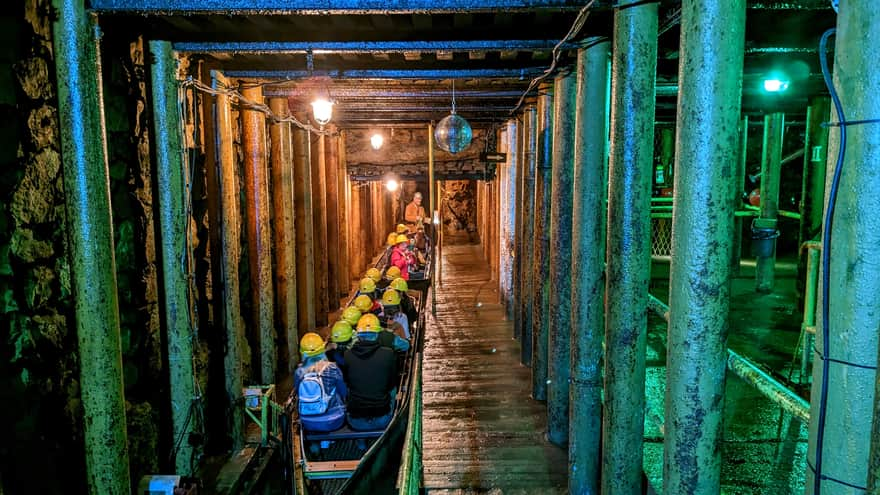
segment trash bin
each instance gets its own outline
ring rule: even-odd
[[[754,256],[759,257],[771,257],[774,252],[776,240],[779,236],[780,232],[776,227],[776,220],[772,219],[767,219],[755,218],[751,224],[752,244],[752,251]]]

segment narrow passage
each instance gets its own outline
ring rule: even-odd
[[[429,494],[501,493],[506,494],[547,493],[566,493],[567,458],[564,450],[551,445],[544,438],[547,422],[545,405],[530,398],[530,370],[519,363],[519,344],[513,339],[512,321],[505,320],[502,307],[497,301],[496,285],[490,281],[490,272],[479,245],[443,247],[442,271],[443,285],[437,288],[436,317],[427,316],[423,371],[423,390],[424,486]]]

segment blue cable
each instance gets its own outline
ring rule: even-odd
[[[825,425],[827,409],[828,383],[830,360],[823,356],[830,356],[829,341],[829,308],[830,258],[831,240],[833,219],[840,179],[846,148],[846,121],[844,111],[831,76],[826,55],[828,39],[836,33],[836,29],[831,28],[822,35],[819,46],[820,64],[824,80],[833,102],[839,123],[840,137],[838,153],[829,193],[823,228],[822,243],[822,302],[821,306],[822,322],[822,376],[820,392],[817,431],[816,438],[815,471],[813,483],[814,495],[821,495],[821,482],[824,478],[822,471],[822,463]]]

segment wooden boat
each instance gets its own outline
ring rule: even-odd
[[[284,407],[285,418],[281,418],[282,428],[282,462],[285,466],[285,486],[289,487],[288,493],[318,495],[398,493],[398,487],[412,486],[412,457],[405,456],[405,463],[400,462],[403,452],[416,449],[411,443],[420,440],[420,434],[416,435],[413,429],[414,412],[420,412],[421,374],[421,355],[426,306],[430,284],[431,256],[426,256],[426,270],[416,279],[410,279],[408,296],[413,297],[419,316],[416,322],[410,322],[411,345],[403,360],[402,372],[397,390],[393,418],[386,429],[374,431],[355,431],[346,426],[331,433],[316,433],[304,431],[299,422],[294,390]],[[390,256],[390,249],[377,262],[376,267],[384,270]]]

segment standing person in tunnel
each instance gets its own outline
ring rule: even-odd
[[[419,226],[426,222],[427,214],[423,205],[422,207],[422,194],[417,191],[414,195],[413,200],[405,207],[405,220],[409,226],[411,232],[415,232]]]
[[[400,271],[400,277],[405,280],[409,280],[409,273],[410,269],[415,263],[415,256],[409,249],[409,238],[405,235],[402,234],[397,236],[396,243],[391,255],[391,265],[396,266]]]

